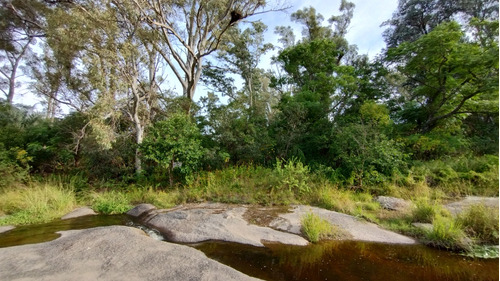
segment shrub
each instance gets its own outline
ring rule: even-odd
[[[110,192],[95,193],[92,195],[93,199],[92,208],[96,211],[103,214],[121,214],[126,212],[132,208],[131,204],[124,193],[117,192],[113,191],[108,191]]]
[[[309,167],[296,159],[290,159],[283,165],[282,161],[278,159],[276,161],[276,167],[275,171],[280,179],[281,186],[288,187],[289,191],[299,192],[300,193],[307,193],[311,191],[310,187],[308,185],[310,177],[309,176],[310,172]]]
[[[463,227],[465,231],[469,236],[480,240],[480,242],[496,244],[498,243],[499,235],[499,219],[498,210],[493,208],[489,208],[482,204],[478,204],[469,207],[466,211],[459,215],[458,220]]]

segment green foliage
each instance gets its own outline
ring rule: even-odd
[[[411,113],[406,114],[405,122],[414,123],[417,130],[423,133],[431,132],[434,128],[445,129],[451,124],[455,124],[461,120],[465,113],[483,112],[498,113],[498,42],[494,41],[490,44],[482,45],[467,39],[459,24],[455,22],[447,22],[438,26],[430,32],[411,42],[405,42],[397,47],[389,49],[387,61],[399,64],[398,70],[408,78],[406,86],[410,94],[409,102],[415,102],[419,104],[411,109]]]
[[[310,170],[308,166],[297,160],[293,158],[284,163],[277,158],[276,163],[275,172],[276,172],[280,182],[279,183],[278,189],[284,188],[288,188],[289,192],[300,193],[307,193],[311,191],[311,188],[308,186],[309,182],[309,178]]]
[[[8,215],[0,219],[0,225],[12,224],[16,225],[23,224],[31,224],[48,222],[60,217],[73,210],[76,205],[76,200],[74,192],[64,187],[60,184],[50,182],[44,183],[33,182],[29,187],[18,187],[5,190],[0,193],[0,212]]]
[[[485,205],[481,204],[478,204],[471,206],[464,212],[460,214],[457,221],[461,224],[467,235],[475,239],[480,240],[477,242],[492,244],[497,244],[499,237],[499,220],[498,209],[486,207]]]
[[[149,133],[141,145],[141,150],[144,158],[151,160],[159,165],[169,173],[170,180],[170,184],[173,184],[174,163],[181,163],[180,167],[178,168],[183,175],[188,176],[193,173],[199,162],[203,154],[203,149],[201,145],[199,130],[186,114],[180,113],[176,113],[166,120],[156,122],[150,129]]]
[[[92,209],[99,213],[106,214],[121,214],[126,212],[132,208],[132,206],[129,201],[125,193],[114,191],[108,191],[106,192],[94,193],[91,195],[92,199]]]

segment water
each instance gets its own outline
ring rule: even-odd
[[[498,259],[474,259],[447,252],[429,248],[422,245],[397,245],[349,241],[331,241],[307,246],[293,246],[277,244],[267,244],[265,248],[232,243],[220,242],[201,243],[193,246],[202,251],[209,257],[249,275],[266,280],[356,280],[384,281],[395,280],[399,281],[410,280],[442,281],[447,280],[498,280],[499,272]]]
[[[278,244],[266,244],[266,248],[225,242],[207,242],[189,245],[202,251],[209,257],[249,275],[266,280],[381,280],[385,281],[394,280],[430,280],[498,280],[499,272],[498,259],[474,259],[443,251],[436,250],[420,245],[398,245],[345,241],[331,241],[307,246],[290,246]],[[0,235],[0,247],[8,247],[17,245],[46,242],[55,239],[60,236],[55,232],[60,231],[114,225],[125,225],[134,226],[142,229],[156,240],[163,240],[162,236],[155,230],[148,229],[135,223],[128,217],[124,215],[115,215],[111,216],[97,215],[64,220],[58,220],[48,223],[39,225],[21,226]]]
[[[125,225],[131,221],[126,215],[96,215],[94,216],[87,216],[64,220],[57,220],[44,224],[19,226],[12,230],[4,233],[0,233],[0,248],[4,247],[45,242],[53,240],[59,237],[58,231],[72,230],[85,229],[94,227],[116,225]]]

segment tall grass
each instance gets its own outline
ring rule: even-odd
[[[480,243],[484,243],[497,244],[499,237],[499,218],[498,209],[486,207],[486,206],[482,204],[478,204],[469,207],[465,212],[461,213],[458,217],[458,221],[463,227],[466,233],[471,237],[475,238]]]
[[[35,182],[26,187],[22,187],[3,191],[0,195],[0,212],[8,215],[0,220],[0,225],[12,224],[16,225],[38,223],[44,223],[60,217],[73,210],[77,204],[73,190],[65,188],[61,185],[52,182],[40,183]]]
[[[449,217],[445,217],[438,215],[433,219],[433,226],[432,230],[426,232],[425,236],[429,244],[435,247],[448,249],[451,250],[462,250],[469,251],[472,245],[472,241],[468,238],[463,230],[461,225],[456,219]]]

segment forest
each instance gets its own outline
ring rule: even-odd
[[[384,219],[373,213],[378,207],[371,201],[374,196],[389,195],[412,200],[434,212],[435,202],[469,195],[498,196],[499,102],[498,0],[399,0],[397,9],[383,24],[386,47],[374,59],[360,53],[346,38],[356,8],[353,2],[342,0],[335,15],[323,15],[312,6],[295,10],[286,3],[257,0],[2,0],[0,11],[0,91],[0,214],[8,215],[0,224],[41,222],[70,205],[87,204],[104,213],[123,213],[132,203],[149,202],[162,206],[170,206],[184,202],[212,201],[272,205],[285,205],[300,202],[357,215],[381,223]],[[279,39],[275,42],[267,42],[264,35],[268,28],[263,22],[254,20],[255,15],[279,13],[286,10],[290,13],[289,21],[302,27],[300,35],[285,23],[274,30]],[[44,100],[42,112],[13,101],[22,89]],[[26,198],[38,192],[49,198],[31,212]],[[411,233],[406,218],[397,222],[384,220],[387,227]],[[58,201],[47,194],[51,188],[71,199],[55,207],[47,203]],[[268,68],[262,68],[262,59],[271,52],[275,53]],[[495,238],[498,243],[498,215]]]

